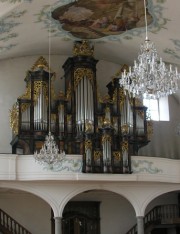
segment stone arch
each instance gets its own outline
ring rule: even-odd
[[[128,200],[124,193],[119,194],[116,190],[114,185],[114,189],[109,187],[108,185],[106,186],[92,185],[90,186],[84,186],[78,189],[77,189],[70,193],[66,196],[61,204],[60,216],[63,217],[63,212],[64,208],[66,210],[65,206],[70,201],[80,202],[84,201],[88,202],[90,201],[99,202],[100,204],[100,223],[102,234],[105,230],[102,228],[106,226],[107,221],[111,220],[111,223],[115,229],[116,233],[120,230],[124,233],[131,227],[136,223],[136,213],[132,203]],[[108,230],[112,227],[107,226],[109,227],[104,228],[106,229],[106,233],[110,233],[111,230]],[[129,219],[131,220],[127,222],[128,218]],[[123,222],[119,222],[120,219]],[[75,198],[74,200],[72,199]]]
[[[90,190],[102,190],[111,192],[115,193],[124,198],[130,203],[134,210],[137,216],[140,212],[141,208],[135,195],[129,194],[128,190],[119,191],[119,189],[115,186],[109,186],[109,184],[107,185],[93,185],[83,186],[66,195],[59,206],[59,213],[60,217],[62,217],[63,211],[66,205],[73,197],[77,196],[77,195]]]
[[[54,215],[54,217],[58,217],[59,215],[58,208],[58,204],[52,197],[45,193],[32,186],[28,185],[14,183],[10,183],[2,182],[4,183],[0,183],[0,188],[6,188],[16,190],[27,192],[43,200],[52,208]]]
[[[168,187],[166,187],[162,188],[162,187],[155,191],[154,193],[150,194],[150,196],[143,202],[142,207],[141,209],[143,214],[145,214],[146,209],[148,206],[152,201],[160,196],[170,192],[180,191],[180,187],[179,187],[176,185],[172,187],[171,185]]]

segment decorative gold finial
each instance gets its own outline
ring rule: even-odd
[[[34,64],[31,69],[31,71],[33,71],[37,70],[41,68],[47,71],[51,71],[50,70],[49,66],[46,60],[43,56],[40,56],[36,62]]]
[[[93,56],[94,51],[94,47],[91,43],[86,40],[82,40],[84,41],[77,41],[74,43],[73,54],[75,56]]]

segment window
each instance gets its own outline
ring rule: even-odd
[[[149,115],[152,120],[157,121],[169,121],[169,112],[168,97],[162,97],[164,98],[156,99],[143,99],[143,104],[147,107],[148,107],[147,111],[147,115]]]

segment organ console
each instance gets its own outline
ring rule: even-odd
[[[103,99],[99,97],[96,79],[96,65],[98,61],[93,57],[94,47],[87,41],[78,41],[74,43],[73,57],[69,57],[63,65],[65,82],[65,95],[62,94],[57,97],[54,92],[52,79],[54,74],[50,69],[45,59],[40,57],[28,73],[25,79],[26,85],[26,90],[24,94],[18,98],[16,103],[12,106],[10,122],[13,131],[12,148],[12,153],[32,154],[42,146],[49,129],[49,124],[51,125],[51,129],[58,147],[66,152],[66,154],[81,154],[83,157],[83,166],[82,171],[86,173],[131,173],[131,155],[137,155],[139,149],[149,143],[149,131],[150,125],[146,115],[147,108],[138,100],[125,93],[119,82],[119,76],[115,76],[111,82],[107,85],[108,93],[107,98]],[[48,93],[49,87],[49,76],[51,79],[51,90],[50,94]],[[51,104],[49,107],[49,95],[51,95]],[[49,120],[49,110],[51,115]]]

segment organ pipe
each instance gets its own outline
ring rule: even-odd
[[[85,130],[85,124],[88,123],[93,123],[94,121],[94,111],[93,98],[93,94],[92,85],[89,79],[85,76],[80,80],[75,90],[76,104],[76,125],[77,133],[84,132]]]
[[[96,65],[97,61],[92,56],[92,50],[87,45],[79,50],[80,54],[72,58],[68,58],[63,67],[65,71],[64,75],[65,81],[65,96],[52,97],[51,114],[51,123],[48,123],[48,95],[49,73],[50,69],[46,63],[42,58],[31,70],[26,78],[27,86],[27,92],[19,98],[19,109],[15,104],[12,114],[11,123],[14,131],[21,140],[25,137],[25,142],[28,135],[32,150],[37,145],[33,142],[39,141],[43,141],[48,129],[48,124],[51,124],[57,143],[65,148],[67,154],[78,154],[83,155],[83,163],[87,165],[90,172],[107,172],[120,173],[124,170],[120,166],[125,167],[129,162],[129,154],[136,152],[137,149],[148,143],[144,135],[147,130],[147,126],[144,109],[138,109],[135,102],[132,102],[130,97],[123,93],[123,89],[119,85],[119,78],[115,78],[107,85],[109,97],[99,100],[101,95],[97,93],[96,70]],[[18,122],[14,122],[13,116],[18,116],[18,110],[20,115]],[[91,142],[91,147],[86,148],[86,141]],[[127,140],[128,145],[124,150],[123,145]],[[80,42],[76,48],[76,54],[78,49]],[[86,166],[83,170],[86,172]],[[81,53],[85,50],[85,54]]]
[[[43,87],[41,87],[40,90],[37,100],[35,101],[34,110],[34,129],[37,130],[47,130],[47,105],[45,96]]]

